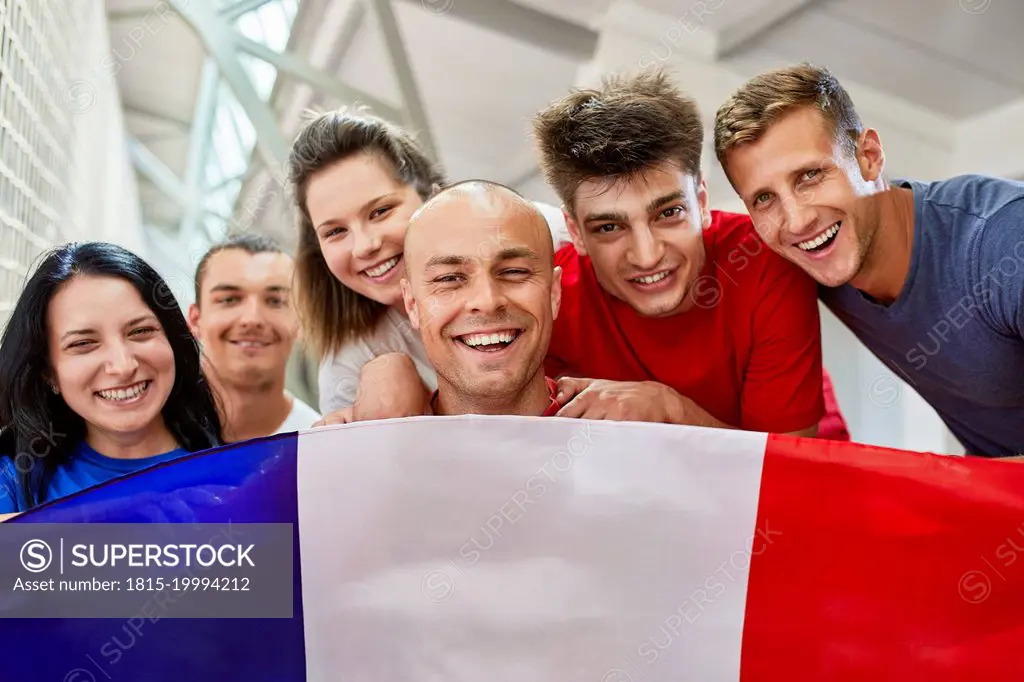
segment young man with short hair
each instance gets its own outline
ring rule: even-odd
[[[243,236],[230,239],[209,249],[200,262],[195,277],[196,301],[187,311],[190,327],[202,346],[205,370],[219,399],[225,440],[231,442],[310,428],[321,416],[285,389],[286,366],[299,330],[298,318],[290,299],[294,261],[270,239],[254,236]]]
[[[715,151],[734,188],[743,200],[764,243],[797,265],[821,285],[820,298],[885,365],[900,373],[937,412],[970,454],[994,457],[1024,456],[1024,183],[971,174],[931,183],[883,178],[884,156],[879,132],[863,125],[847,92],[828,70],[805,64],[767,72],[746,83],[718,109],[715,128]]]
[[[426,353],[437,373],[438,387],[429,402],[428,413],[438,415],[475,414],[546,416],[554,414],[560,406],[554,398],[555,383],[544,375],[544,361],[560,299],[559,273],[553,266],[553,242],[545,219],[534,205],[506,187],[482,181],[471,181],[450,186],[427,201],[411,218],[404,245],[406,274],[402,281],[403,300],[411,323],[421,334]]]
[[[562,200],[572,244],[557,251],[555,263],[562,268],[562,312],[555,324],[547,365],[549,376],[590,378],[561,380],[570,400],[560,413],[567,416],[654,421],[848,439],[844,423],[833,406],[831,432],[817,431],[825,414],[819,316],[814,285],[798,269],[761,246],[748,217],[711,210],[700,164],[704,128],[696,104],[672,86],[663,71],[649,71],[630,78],[608,78],[600,89],[573,92],[537,114],[534,125],[543,172]]]

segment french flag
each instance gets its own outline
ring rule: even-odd
[[[19,517],[8,523],[292,523],[294,530],[294,615],[279,619],[0,619],[0,680],[74,682],[338,681],[593,682],[794,682],[1021,681],[1024,670],[1024,465],[737,431],[554,418],[468,416],[415,418],[345,425],[268,438],[197,454],[91,489]]]

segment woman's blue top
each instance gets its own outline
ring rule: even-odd
[[[82,440],[68,455],[51,476],[41,501],[49,501],[66,496],[97,484],[188,454],[185,449],[180,448],[161,454],[145,458],[133,459],[116,459],[100,454]],[[6,457],[0,460],[0,514],[28,511],[29,507],[20,485],[17,467],[39,466],[37,462],[30,461],[27,455],[16,459]]]

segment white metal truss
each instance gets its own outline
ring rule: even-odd
[[[394,14],[390,0],[368,0],[376,14],[382,31],[394,74],[405,105],[405,122],[408,127],[415,130],[426,153],[436,158],[436,147],[431,130],[412,71],[410,63]]]
[[[220,10],[220,15],[230,22],[235,20],[248,13],[258,9],[269,2],[271,0],[240,0]]]
[[[279,74],[286,74],[339,101],[366,105],[376,114],[415,131],[428,154],[436,159],[439,152],[395,14],[392,0],[351,0],[344,36],[339,36],[338,55],[346,48],[366,9],[375,13],[403,104],[399,108],[344,82],[335,75],[313,67],[304,57],[285,51],[278,51],[244,36],[234,24],[247,13],[257,11],[271,0],[236,0],[217,8],[216,3],[191,0],[166,0],[193,29],[205,47],[208,57],[192,122],[187,177],[173,182],[173,173],[145,151],[142,141],[133,140],[132,155],[140,172],[151,179],[157,187],[183,207],[179,235],[189,241],[199,233],[207,212],[203,209],[204,183],[219,82],[223,79],[253,126],[256,137],[256,151],[271,178],[281,178],[289,149],[271,105],[260,96],[238,57],[244,53],[272,65]],[[593,30],[509,0],[476,0],[444,4],[454,18],[480,25],[553,52],[587,60],[595,51],[598,35]],[[403,0],[420,4],[424,0]]]
[[[264,161],[271,166],[282,164],[287,160],[288,145],[278,128],[273,110],[259,95],[238,58],[238,42],[241,37],[231,24],[221,16],[211,4],[186,0],[169,0],[169,4],[189,23],[199,36],[208,54],[213,60],[255,128],[257,137],[256,146]]]
[[[203,68],[191,131],[186,172],[184,183],[190,202],[185,208],[179,231],[187,244],[191,242],[194,237],[203,214],[202,195],[205,189],[205,172],[210,145],[210,139],[217,106],[217,92],[219,81],[219,70],[214,62],[207,58]]]
[[[278,52],[243,35],[232,25],[245,13],[257,10],[270,0],[240,0],[218,10],[212,3],[189,0],[168,0],[169,4],[196,32],[208,54],[192,124],[186,178],[179,179],[137,140],[132,140],[131,153],[136,169],[184,209],[179,234],[186,240],[194,238],[203,220],[204,171],[211,145],[210,138],[217,102],[216,92],[221,78],[228,85],[256,132],[256,151],[271,174],[280,178],[290,148],[277,123],[277,118],[271,105],[260,96],[238,58],[242,52],[274,66],[279,74],[287,74],[338,100],[367,106],[379,116],[416,130],[428,154],[436,158],[436,145],[390,0],[354,0],[359,12],[352,15],[360,17],[364,7],[372,9],[377,16],[404,105],[397,108],[364,91],[346,84],[336,76],[313,67],[305,58],[287,51]]]

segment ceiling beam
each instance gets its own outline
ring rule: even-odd
[[[589,60],[597,47],[598,34],[589,28],[548,13],[507,0],[445,0],[441,13],[488,29],[547,51],[557,53],[579,60]],[[418,6],[423,11],[430,11],[425,0],[403,0]]]
[[[116,22],[143,19],[151,15],[154,11],[154,7],[142,7],[133,9],[125,9],[108,11],[106,15],[109,22]]]
[[[362,103],[371,107],[383,117],[399,121],[406,119],[399,110],[366,93],[346,85],[335,78],[314,68],[305,60],[291,53],[278,53],[243,36],[208,4],[189,0],[167,0],[196,32],[256,130],[258,151],[268,168],[281,169],[286,164],[290,147],[280,130],[275,112],[258,94],[238,58],[239,49],[271,64],[280,71],[301,79],[345,101]]]
[[[184,136],[184,133],[179,131],[162,131],[160,132],[138,133],[134,134],[138,140],[147,144],[157,143],[172,142],[179,143]]]
[[[348,51],[352,46],[358,33],[363,26],[366,12],[366,4],[361,0],[351,0],[345,9],[343,14],[339,15],[340,24],[337,33],[333,34],[332,47],[326,61],[327,66],[336,72],[345,59]]]
[[[364,0],[348,0],[347,2],[333,3],[327,6],[318,24],[318,29],[309,42],[308,57],[311,64],[316,64],[320,70],[332,73],[339,73],[348,53],[365,23],[366,7]],[[286,129],[294,129],[301,120],[304,112],[319,105],[322,94],[305,83],[304,87],[295,88],[296,94],[285,107],[282,120]],[[304,38],[293,31],[290,40]]]
[[[208,58],[204,61],[193,118],[194,124],[191,132],[184,183],[188,192],[193,196],[202,196],[206,186],[206,168],[211,146],[210,140],[215,121],[220,81],[220,74],[215,62]],[[179,228],[187,240],[194,235],[202,215],[202,206],[200,201],[195,201],[185,207],[184,214]]]
[[[713,59],[724,59],[748,45],[760,34],[806,8],[817,0],[751,0],[737,5],[728,3],[729,13],[719,12],[728,19],[720,23],[715,22],[714,16],[700,16],[697,21],[707,19],[714,34]],[[703,4],[705,13],[709,13],[708,6],[714,3],[706,2],[694,4],[691,9],[695,18]],[[718,5],[723,5],[726,0],[718,0]]]
[[[123,109],[127,114],[146,118],[158,123],[171,125],[183,132],[188,132],[191,128],[191,124],[187,121],[170,116],[162,113],[151,111],[139,105],[128,102],[123,103]]]
[[[367,9],[364,0],[349,0],[336,2],[325,1],[322,8],[323,12],[315,15],[315,32],[311,35],[305,23],[311,19],[300,12],[289,38],[289,48],[304,44],[309,65],[325,73],[339,73],[348,52],[365,23]],[[281,193],[285,178],[264,172],[252,172],[248,171],[241,177],[242,183],[232,218],[244,226],[254,224],[261,214],[264,197],[270,197],[268,203]],[[283,103],[279,119],[284,130],[296,130],[301,127],[305,113],[310,110],[319,111],[323,109],[322,102],[326,93],[299,77],[285,84],[293,87],[281,91],[288,94],[284,100],[279,95],[274,100]],[[311,12],[320,6],[305,0],[306,11]],[[255,206],[252,197],[257,197]]]
[[[260,97],[238,59],[235,41],[239,34],[207,3],[188,0],[167,0],[182,17],[191,25],[198,35],[254,127],[257,138],[256,143],[258,151],[270,167],[282,167],[286,164],[289,152],[289,145],[280,131],[272,108]]]
[[[241,183],[245,180],[248,170],[247,171],[237,175],[225,177],[216,183],[207,187],[206,192],[209,194],[213,194],[223,189],[232,183],[237,182]]]
[[[378,98],[364,91],[348,86],[337,78],[313,67],[303,58],[287,52],[280,53],[238,34],[234,39],[238,48],[272,65],[280,72],[286,73],[303,81],[333,97],[345,102],[365,104],[372,108],[377,115],[395,122],[401,121],[402,116],[400,110],[384,102]]]
[[[369,0],[376,15],[384,37],[386,47],[403,100],[406,112],[404,122],[416,135],[425,152],[436,161],[439,155],[432,132],[410,62],[391,4],[391,0]]]
[[[617,2],[609,11],[601,41],[591,67],[580,71],[580,78],[589,78],[602,73],[628,73],[655,65],[664,66],[672,75],[675,85],[698,103],[705,123],[711,123],[719,106],[757,72],[745,65],[711,60],[682,47],[668,49],[662,39],[665,35],[668,15],[658,17],[649,13],[639,15],[636,2]],[[939,177],[945,173],[953,153],[955,122],[924,107],[849,79],[841,78],[865,124],[878,130],[887,151],[887,172],[904,177]],[[705,164],[718,164],[713,154],[705,155]],[[647,21],[636,21],[643,16]]]
[[[196,195],[192,194],[184,182],[162,161],[137,139],[129,138],[127,143],[129,154],[135,168],[166,196],[172,199],[184,209],[197,205],[198,201]]]
[[[620,32],[649,42],[648,55],[639,54],[639,68],[646,68],[652,64],[670,59],[672,55],[681,52],[709,61],[718,61],[729,57],[736,51],[745,47],[761,33],[810,5],[817,0],[746,0],[742,3],[731,3],[726,0],[700,0],[693,2],[680,14],[670,14],[651,9],[637,0],[616,0],[610,7],[602,19],[602,34],[614,40]]]
[[[244,15],[258,9],[272,0],[238,0],[238,1],[226,7],[220,8],[220,15],[227,21],[232,23]]]

